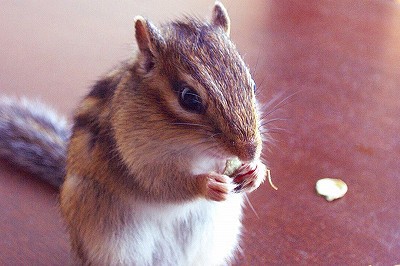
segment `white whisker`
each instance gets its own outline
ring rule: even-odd
[[[262,118],[264,118],[270,115],[288,104],[292,102],[288,101],[293,98],[297,95],[302,92],[301,90],[296,92],[295,92],[281,100],[277,103],[276,102],[281,98],[282,94],[278,95],[280,96],[275,97],[265,105],[262,108]],[[268,109],[271,108],[270,110],[265,113],[264,111]],[[270,107],[273,106],[272,108]]]
[[[249,199],[247,194],[244,194],[244,197],[247,203],[257,218],[258,219],[260,218],[253,206]]]

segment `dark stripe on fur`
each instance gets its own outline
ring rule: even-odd
[[[91,138],[89,144],[89,148],[92,149],[98,140],[99,133],[100,131],[100,126],[97,117],[93,117],[88,114],[84,114],[76,117],[75,118],[74,129],[79,130],[86,130],[90,132]]]
[[[116,86],[111,78],[107,78],[97,82],[93,87],[88,96],[91,97],[93,97],[101,99],[106,99],[110,98],[113,94]]]

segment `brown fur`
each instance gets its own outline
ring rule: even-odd
[[[251,161],[259,157],[261,150],[261,141],[258,118],[251,77],[247,68],[228,36],[230,25],[225,10],[219,6],[215,10],[211,23],[203,22],[189,18],[162,26],[159,30],[144,18],[136,19],[135,26],[139,52],[135,60],[126,63],[96,84],[76,112],[73,133],[69,146],[67,164],[67,177],[61,193],[61,207],[70,231],[73,249],[84,263],[89,263],[90,258],[86,258],[88,242],[97,242],[96,230],[118,230],[118,225],[127,221],[125,215],[130,209],[127,200],[131,197],[147,201],[166,202],[190,201],[200,197],[206,197],[208,176],[200,175],[194,178],[190,172],[191,163],[196,157],[207,153],[237,156],[243,161]],[[205,112],[200,114],[186,111],[180,106],[175,88],[181,81],[194,88],[205,104]]]

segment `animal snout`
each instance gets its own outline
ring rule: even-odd
[[[246,142],[240,145],[240,147],[238,147],[239,151],[238,158],[243,162],[249,162],[254,160],[258,157],[259,157],[261,150],[260,144],[256,141],[249,141],[251,142]]]

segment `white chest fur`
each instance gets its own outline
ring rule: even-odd
[[[124,225],[120,233],[106,236],[98,254],[91,254],[92,259],[98,260],[100,264],[113,261],[118,265],[223,265],[232,259],[240,237],[242,208],[242,195],[233,194],[225,202],[213,202],[202,199],[183,204],[164,204],[134,203],[132,210],[132,219],[130,223]]]

